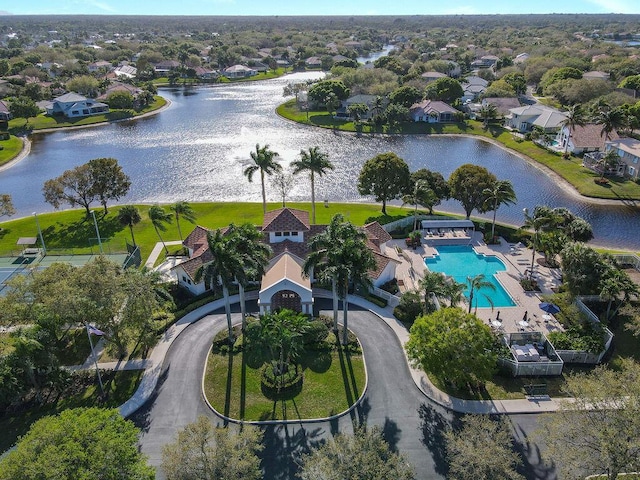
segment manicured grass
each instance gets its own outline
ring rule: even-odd
[[[523,141],[501,126],[491,124],[485,129],[480,121],[467,120],[463,123],[451,124],[430,124],[419,122],[406,122],[391,130],[386,126],[375,128],[369,125],[362,125],[362,134],[379,133],[398,134],[466,134],[483,137],[490,139],[549,168],[574,186],[579,193],[587,197],[622,200],[640,200],[640,185],[630,180],[608,177],[609,185],[603,186],[594,183],[599,175],[586,168],[582,167],[580,158],[563,159],[561,155],[550,151],[530,141]],[[334,119],[325,111],[317,111],[305,112],[298,109],[293,99],[277,107],[277,113],[285,118],[301,123],[316,126],[354,132],[356,128],[354,122]]]
[[[344,411],[354,404],[361,395],[365,385],[365,374],[362,356],[348,353],[341,348],[337,351],[329,352],[306,352],[300,361],[305,374],[301,392],[291,398],[274,400],[266,397],[261,390],[260,369],[248,366],[243,353],[209,354],[205,379],[205,394],[208,400],[217,411],[231,418],[246,420],[295,420],[327,417]]]
[[[39,130],[53,128],[59,128],[89,125],[136,117],[160,108],[167,103],[165,99],[159,96],[155,96],[154,101],[148,106],[140,110],[127,109],[123,110],[112,110],[106,114],[70,119],[61,116],[51,117],[44,114],[29,118],[28,122],[23,118],[17,118],[9,121],[9,127],[11,131],[22,130],[26,125],[29,130]]]
[[[46,247],[53,254],[55,249],[73,249],[75,253],[91,253],[93,244],[93,253],[98,252],[93,221],[87,220],[84,211],[76,209],[38,215]],[[240,224],[246,222],[261,225],[263,218],[261,203],[195,203],[191,204],[197,216],[197,224],[210,228],[224,227],[232,223]],[[356,225],[363,225],[368,218],[375,217],[384,220],[379,205],[354,203],[329,203],[327,208],[317,203],[317,224],[328,224],[334,214],[341,213]],[[109,207],[109,213],[104,217],[101,209],[96,209],[96,216],[105,251],[115,253],[125,251],[125,240],[131,243],[129,228],[121,225],[117,219],[117,213],[121,206]],[[28,237],[37,236],[36,224],[32,216],[0,223],[0,255],[19,255],[20,251],[16,244],[19,237]],[[134,227],[135,240],[140,247],[143,260],[147,258],[159,239],[148,217],[149,205],[137,205],[143,220]],[[160,234],[165,241],[180,240],[175,222]],[[387,206],[388,219],[412,214],[411,209]],[[289,207],[311,211],[310,203],[289,203]],[[193,229],[193,225],[183,220],[180,226],[185,236]],[[280,207],[279,203],[269,203],[267,209],[272,210]],[[169,246],[169,252],[179,250],[180,246]]]
[[[23,147],[23,143],[21,139],[13,135],[12,135],[6,140],[0,140],[0,147],[4,147],[0,151],[0,166],[7,163],[13,159],[19,154]]]
[[[102,377],[107,395],[107,400],[101,403],[97,400],[99,389],[97,381],[77,386],[71,394],[64,395],[42,406],[36,406],[0,417],[0,452],[3,452],[12,446],[20,436],[25,434],[33,422],[45,416],[56,414],[64,410],[72,408],[97,406],[111,408],[119,406],[131,397],[135,391],[142,377],[143,370],[136,371],[103,372]]]

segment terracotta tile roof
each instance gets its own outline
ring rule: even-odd
[[[587,124],[583,126],[577,126],[571,130],[571,141],[576,148],[595,148],[602,150],[605,143],[605,135],[602,134],[602,125],[594,124]],[[613,130],[609,135],[609,139],[612,141],[618,140],[619,138],[618,134]]]
[[[310,229],[309,214],[307,211],[287,208],[276,209],[265,214],[263,223],[262,230],[266,232],[287,231],[307,231]]]
[[[396,260],[375,251],[372,251],[376,266],[375,270],[369,270],[369,276],[374,280],[380,277],[384,270],[390,262],[394,262],[398,264],[401,263]]]
[[[389,242],[392,238],[390,234],[376,221],[364,225],[363,227],[366,232],[368,236],[372,235],[379,241],[378,246],[383,243]]]
[[[206,250],[208,250],[207,235],[208,232],[213,232],[214,230],[198,225],[194,229],[184,240],[183,245],[188,248],[193,250],[192,258],[202,254]]]
[[[182,268],[191,279],[191,280],[195,280],[196,273],[199,268],[206,263],[212,260],[213,256],[208,248],[199,255],[195,256],[188,260],[179,264],[171,270],[178,268]]]

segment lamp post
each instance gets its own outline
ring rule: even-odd
[[[535,261],[536,244],[537,232],[537,226],[534,219],[529,216],[529,211],[527,207],[523,208],[523,212],[525,219],[525,226],[532,227],[534,228],[534,231],[532,239],[532,256],[530,269],[529,274],[529,280],[533,282],[533,273]]]
[[[91,210],[91,215],[92,213],[95,228],[99,247],[100,254],[103,254],[103,249],[99,231],[97,222],[94,210]]]
[[[46,256],[46,248],[43,237],[36,211],[32,213],[35,219],[38,232],[38,233],[42,247],[43,254]]]

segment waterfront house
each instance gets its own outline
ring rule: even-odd
[[[506,126],[521,133],[529,132],[536,126],[546,133],[556,133],[560,129],[561,125],[567,118],[565,114],[553,108],[536,104],[510,109],[509,113],[507,116]]]
[[[410,109],[410,116],[414,122],[441,123],[446,123],[455,122],[457,117],[458,111],[446,103],[441,101],[429,100],[422,100],[424,101],[412,105]]]
[[[259,304],[262,314],[281,306],[305,313],[311,313],[313,304],[312,287],[313,279],[305,278],[302,272],[302,266],[308,251],[308,243],[313,236],[324,231],[328,225],[310,225],[308,211],[288,208],[282,208],[265,213],[262,226],[256,227],[263,235],[263,241],[272,248],[273,254],[264,276],[260,279]],[[183,243],[188,252],[189,259],[173,268],[177,276],[179,284],[196,296],[207,291],[204,281],[196,282],[196,271],[213,258],[208,246],[207,233],[215,231],[202,226],[198,226],[186,237]],[[376,265],[375,269],[368,273],[374,286],[379,286],[395,278],[395,271],[398,261],[386,255],[387,242],[391,241],[391,236],[375,221],[362,227],[367,237],[367,246],[373,254]],[[223,234],[227,231],[226,227],[222,229]]]
[[[352,96],[341,102],[341,106],[336,110],[336,118],[351,118],[349,111],[349,107],[353,105],[360,104],[364,105],[369,109],[360,115],[360,120],[365,120],[370,118],[376,114],[376,102],[378,97],[375,95],[370,95],[360,94]],[[388,102],[385,99],[384,105],[381,107],[384,108]]]
[[[154,70],[157,74],[161,75],[165,75],[176,69],[180,67],[180,62],[173,60],[165,60],[154,65]]]
[[[606,142],[605,147],[605,153],[611,150],[616,150],[620,158],[620,164],[623,168],[622,175],[623,175],[636,181],[640,178],[640,141],[633,138],[622,138],[615,140]]]
[[[559,149],[578,155],[590,152],[604,151],[605,142],[606,138],[602,131],[602,125],[592,123],[581,126],[576,126],[572,128],[568,126],[562,127],[558,134],[557,140]],[[618,140],[619,136],[614,130],[609,135],[609,140]]]
[[[105,104],[92,99],[87,98],[74,92],[70,92],[55,98],[53,101],[44,103],[47,114],[52,116],[57,115],[61,115],[70,118],[76,118],[107,113],[109,112],[109,106]]]
[[[224,69],[222,74],[226,77],[230,79],[244,78],[254,76],[258,74],[257,70],[250,68],[246,66],[238,64]]]
[[[490,105],[495,106],[499,117],[505,117],[510,114],[511,109],[520,107],[521,106],[518,98],[514,97],[488,97],[483,99],[481,103],[483,107]]]

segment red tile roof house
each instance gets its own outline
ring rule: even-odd
[[[328,225],[310,225],[308,211],[286,208],[281,208],[266,213],[262,225],[258,229],[264,234],[264,240],[274,251],[265,275],[261,278],[258,304],[261,314],[283,307],[309,314],[313,313],[312,279],[306,278],[302,273],[302,266],[308,251],[308,243],[313,236],[324,231]],[[185,239],[183,243],[188,250],[189,259],[173,268],[177,276],[179,284],[195,295],[203,293],[207,290],[203,282],[196,283],[195,278],[197,270],[212,258],[207,241],[207,232],[215,231],[198,225]],[[374,286],[379,286],[395,278],[395,271],[398,261],[386,255],[386,243],[392,238],[377,221],[362,227],[367,236],[367,245],[374,257],[376,264],[375,270],[368,273]],[[224,228],[223,233],[228,229]]]

